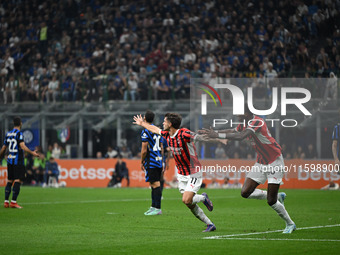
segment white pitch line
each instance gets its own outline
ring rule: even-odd
[[[255,235],[271,233],[281,232],[284,230],[273,230],[273,231],[255,232],[250,233],[234,234],[229,235],[215,236],[205,237],[202,239],[232,239],[229,237],[247,236],[251,235]],[[297,228],[297,230],[313,229],[322,228],[339,227],[340,227],[340,224],[337,224],[333,225],[317,226],[305,227]]]
[[[37,202],[25,203],[23,202],[20,204],[25,205],[42,205],[61,204],[86,203],[93,203],[112,202],[125,202],[144,201],[148,201],[151,199],[147,198],[143,198],[139,199],[122,199],[102,200],[96,200],[76,201],[57,201],[41,202]],[[239,197],[237,196],[224,196],[222,197],[216,197],[213,199],[223,199],[228,198],[226,199],[235,198]],[[174,198],[164,198],[164,200],[181,200],[181,196]]]
[[[232,237],[230,238],[223,238],[221,239],[228,240],[246,240],[253,241],[251,240],[262,241],[297,241],[314,242],[340,242],[340,240],[332,239],[296,239],[280,238],[274,239],[276,238],[269,238],[271,239],[265,238],[242,238]]]

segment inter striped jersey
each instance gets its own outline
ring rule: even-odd
[[[201,167],[201,165],[198,159],[195,146],[193,142],[194,138],[195,138],[196,134],[185,128],[182,128],[177,130],[175,134],[171,137],[168,131],[161,131],[161,135],[166,139],[175,160],[177,169],[179,174],[184,175],[188,175],[193,174],[198,172]]]
[[[337,155],[339,158],[339,154],[340,138],[340,123],[338,123],[338,124],[334,126],[332,137],[332,140],[336,140],[338,142],[337,145]]]
[[[160,135],[152,133],[146,129],[144,129],[141,134],[142,143],[143,142],[148,142],[147,156],[146,157],[144,162],[144,166],[146,169],[157,168],[162,168],[163,164],[162,163],[161,140],[162,138]]]
[[[24,140],[22,132],[17,129],[13,129],[7,133],[4,141],[4,145],[8,148],[9,154],[8,156],[7,163],[13,165],[24,165],[24,152],[21,148],[19,143],[24,142]]]
[[[236,131],[240,132],[244,130],[244,129],[248,129],[254,132],[254,136],[249,136],[248,138],[253,146],[257,153],[257,162],[265,165],[269,164],[276,160],[277,157],[281,155],[281,147],[271,135],[269,131],[265,121],[261,118],[255,115],[254,118],[244,125],[240,124],[236,127]]]

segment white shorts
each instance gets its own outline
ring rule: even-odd
[[[284,175],[284,161],[282,155],[280,155],[275,161],[270,164],[266,165],[260,164],[256,162],[249,173],[247,174],[247,178],[249,178],[255,181],[260,184],[264,184],[268,178],[268,184],[283,184],[282,180]]]
[[[187,176],[183,175],[177,174],[178,186],[179,190],[182,194],[186,191],[193,192],[196,194],[199,190],[202,184],[203,178],[202,179],[202,174],[186,175]]]

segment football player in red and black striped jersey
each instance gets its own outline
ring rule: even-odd
[[[177,177],[180,191],[182,194],[182,200],[195,216],[206,224],[207,228],[202,232],[208,232],[216,230],[216,227],[197,204],[199,202],[203,202],[209,211],[213,211],[213,205],[206,193],[202,193],[202,195],[197,194],[197,193],[201,186],[202,182],[202,178],[201,165],[198,159],[194,142],[195,140],[204,141],[212,141],[212,139],[208,139],[201,135],[198,135],[185,128],[180,128],[182,118],[179,114],[173,113],[167,113],[164,118],[163,127],[164,131],[157,127],[149,124],[144,121],[141,115],[137,116],[134,116],[134,123],[143,127],[156,134],[162,135],[166,140],[175,160],[178,171]],[[218,139],[214,139],[213,140],[218,141]]]
[[[219,138],[231,140],[241,140],[248,139],[256,151],[257,153],[257,161],[247,176],[241,192],[242,197],[246,198],[261,199],[267,199],[268,204],[273,208],[286,223],[286,227],[283,233],[292,233],[296,228],[295,224],[291,219],[283,204],[286,194],[282,192],[278,193],[284,172],[284,163],[281,151],[281,147],[271,135],[265,121],[261,118],[252,114],[247,105],[245,105],[245,114],[239,116],[239,121],[243,123],[238,125],[235,129],[229,129],[216,131],[207,129],[199,131],[199,133],[206,134],[211,138]],[[264,184],[268,179],[268,187],[267,191],[256,189],[259,184]]]

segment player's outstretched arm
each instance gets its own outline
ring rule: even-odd
[[[226,145],[228,141],[227,139],[211,138],[206,135],[197,135],[196,138],[197,141],[205,142],[220,143],[224,144]]]
[[[20,145],[21,149],[25,151],[26,152],[30,153],[32,156],[39,157],[39,153],[38,155],[37,151],[33,151],[28,148],[23,141],[22,143],[21,141]]]
[[[250,135],[254,134],[253,133],[253,131],[246,129],[241,132],[233,132],[235,131],[229,132],[222,132],[218,131],[218,132],[215,131],[210,128],[207,133],[206,136],[212,138],[218,138],[232,140],[239,140],[239,141],[244,139]]]
[[[218,134],[230,133],[234,133],[234,132],[236,133],[235,129],[229,129],[214,131],[211,126],[209,129],[207,129],[203,128],[202,130],[198,130],[198,134],[207,135],[210,137],[218,138],[219,136]]]
[[[138,115],[133,117],[134,121],[133,124],[135,124],[143,127],[144,128],[145,128],[151,132],[156,134],[160,134],[161,130],[161,129],[153,125],[151,125],[145,122],[143,119],[142,115]]]

